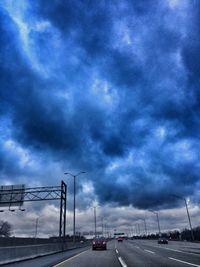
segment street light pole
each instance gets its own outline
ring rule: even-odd
[[[106,238],[106,234],[108,238],[109,237],[109,233],[107,223],[107,221],[105,221],[104,226],[104,233]]]
[[[158,212],[156,212],[152,210],[149,211],[153,213],[156,215],[157,221],[158,226],[159,236],[161,236],[161,232],[160,225]]]
[[[139,235],[140,237],[140,225],[138,224],[137,223]]]
[[[80,175],[81,174],[85,173],[87,172],[82,172],[84,171],[80,172],[75,175],[68,172],[63,173],[66,175],[69,175],[73,177],[74,179],[74,199],[73,203],[74,201],[73,205],[74,203],[73,208],[73,243],[75,243],[75,217],[76,203],[75,199],[76,195],[76,177]]]
[[[135,230],[136,236],[139,236],[140,234],[138,224],[135,224]]]
[[[187,202],[185,198],[174,194],[170,194],[170,196],[171,196],[184,200],[185,205],[188,218],[190,228],[191,232],[191,236],[193,242],[194,240],[194,235],[192,225],[190,216],[188,208]]]
[[[191,222],[191,220],[188,208],[187,202],[185,198],[184,198],[186,209],[189,223],[190,227],[192,240],[194,241],[194,237],[193,230]]]
[[[102,236],[104,236],[104,217],[102,217]],[[105,231],[106,231],[106,230],[105,229]]]
[[[94,208],[94,219],[95,233],[95,238],[96,236],[96,206],[92,207]]]
[[[142,217],[141,219],[144,223],[144,227],[146,236],[147,236],[147,232],[146,219],[145,218],[143,219]]]
[[[160,224],[159,220],[159,216],[158,213],[156,213],[158,226],[159,232],[159,237],[161,235]]]
[[[76,206],[75,198],[76,194],[76,176],[74,176],[74,209],[73,224],[73,243],[75,243],[76,228],[75,221]]]
[[[36,218],[35,231],[35,240],[37,236],[38,223],[39,217]]]
[[[146,237],[148,233],[147,230],[146,219],[144,217],[144,222]]]
[[[38,231],[39,218],[43,217],[43,216],[42,214],[40,217],[39,215],[36,219],[35,224],[35,239],[36,239],[38,232]]]

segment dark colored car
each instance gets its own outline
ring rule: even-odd
[[[102,249],[106,250],[107,248],[107,243],[105,238],[103,237],[97,237],[93,239],[92,245],[92,249],[94,250],[98,249]]]
[[[117,238],[118,242],[123,242],[123,237],[119,237]]]
[[[168,240],[164,237],[162,237],[158,239],[158,244],[168,244]]]

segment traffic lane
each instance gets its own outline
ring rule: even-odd
[[[158,244],[157,241],[147,240],[130,240],[128,241],[134,244],[136,244],[139,246],[143,246],[155,249],[165,249],[167,250],[185,254],[189,254],[200,255],[200,244],[196,244],[198,245],[194,247],[190,246],[183,246],[179,241],[178,243],[171,241],[170,240],[168,244]]]
[[[169,246],[174,249],[184,251],[182,252],[187,252],[196,253],[196,254],[200,253],[200,243],[187,242],[183,241],[169,241],[168,247]],[[160,246],[157,242],[157,240],[134,240],[131,242],[135,242],[140,243],[146,245],[144,244],[155,246]]]
[[[14,263],[6,264],[0,266],[11,267],[51,267],[61,261],[74,256],[86,250],[90,249],[90,246],[86,247],[80,248],[57,253],[50,255],[43,256],[32,259],[21,261]]]
[[[196,243],[184,241],[169,241],[169,245],[174,249],[180,250],[184,252],[187,252],[196,254],[200,254],[200,243]]]
[[[178,267],[193,266],[200,267],[200,265],[196,264],[192,265],[188,260],[186,261],[182,261],[181,259],[177,258],[171,256],[163,255],[152,249],[148,249],[144,247],[138,246],[138,244],[134,244],[127,241],[122,242],[124,243],[117,243],[116,246],[116,250],[119,256],[121,256],[124,261],[127,265],[128,266],[141,267],[157,267],[155,266],[164,267]]]
[[[115,252],[114,242],[112,241],[107,243],[107,250],[97,250],[93,251],[92,249],[88,250],[77,255],[58,264],[53,266],[54,267],[102,267],[121,267],[121,266]]]
[[[180,264],[172,263],[169,259],[158,256],[160,255],[155,255],[152,250],[151,252],[150,250],[146,251],[142,249],[138,246],[130,243],[126,241],[121,242],[123,243],[117,243],[116,246],[117,254],[122,257],[123,261],[125,262],[127,266],[142,267],[178,267],[182,266]]]
[[[142,249],[144,250],[148,250],[152,251],[157,254],[161,256],[169,258],[173,258],[174,261],[181,261],[187,263],[188,265],[193,264],[199,266],[200,266],[200,254],[189,252],[191,251],[185,251],[178,249],[180,248],[175,248],[169,244],[156,244],[149,242],[133,242],[127,241],[131,244],[138,246]]]

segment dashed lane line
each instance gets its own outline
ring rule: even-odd
[[[118,259],[120,263],[122,266],[123,267],[127,267],[127,265],[121,257],[118,257]]]
[[[155,254],[155,252],[153,251],[144,249],[144,251],[149,252],[147,253]]]
[[[57,267],[62,265],[62,264],[67,262],[75,258],[88,251],[87,249],[86,251],[84,251],[74,256],[69,258],[69,259],[63,261],[53,266],[53,267]]]
[[[196,253],[192,252],[181,251],[181,250],[170,248],[159,246],[152,246],[153,248],[158,249],[163,249],[172,251],[184,254],[192,255],[190,254],[194,255],[198,255]],[[139,248],[141,247],[139,247],[134,245],[134,247]]]
[[[196,267],[200,267],[200,265],[199,265],[192,263],[180,260],[172,257],[168,257],[168,259],[182,263],[192,266]],[[184,252],[179,250],[168,248],[163,247],[159,247],[159,248],[163,248],[164,249],[173,251],[186,254],[193,254],[195,253]],[[156,253],[150,250],[144,249],[144,251],[154,254]],[[139,246],[135,246],[133,247],[140,248]]]
[[[170,248],[161,247],[164,249],[176,252],[183,253],[185,252],[182,252],[182,251]]]
[[[170,248],[162,247],[158,247],[166,250],[168,250],[180,253],[185,254],[192,255],[190,254],[194,255],[198,255],[195,253],[191,252],[187,252],[174,249]]]
[[[195,264],[188,262],[177,259],[176,258],[168,257],[169,259],[179,262],[186,264],[191,266],[200,267],[200,265]]]
[[[122,258],[119,254],[119,252],[116,248],[115,250],[118,255],[119,255],[118,258],[119,261],[122,267],[128,267],[124,260]]]

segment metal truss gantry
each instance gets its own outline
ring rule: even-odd
[[[61,180],[61,186],[36,187],[30,188],[18,189],[0,190],[0,206],[7,207],[16,206],[14,205],[19,206],[19,210],[23,204],[23,202],[43,201],[52,200],[60,200],[60,213],[59,234],[59,238],[63,237],[64,239],[66,232],[66,213],[67,191],[67,186],[65,182]],[[20,200],[19,198],[20,195]],[[15,210],[10,210],[13,211]]]

